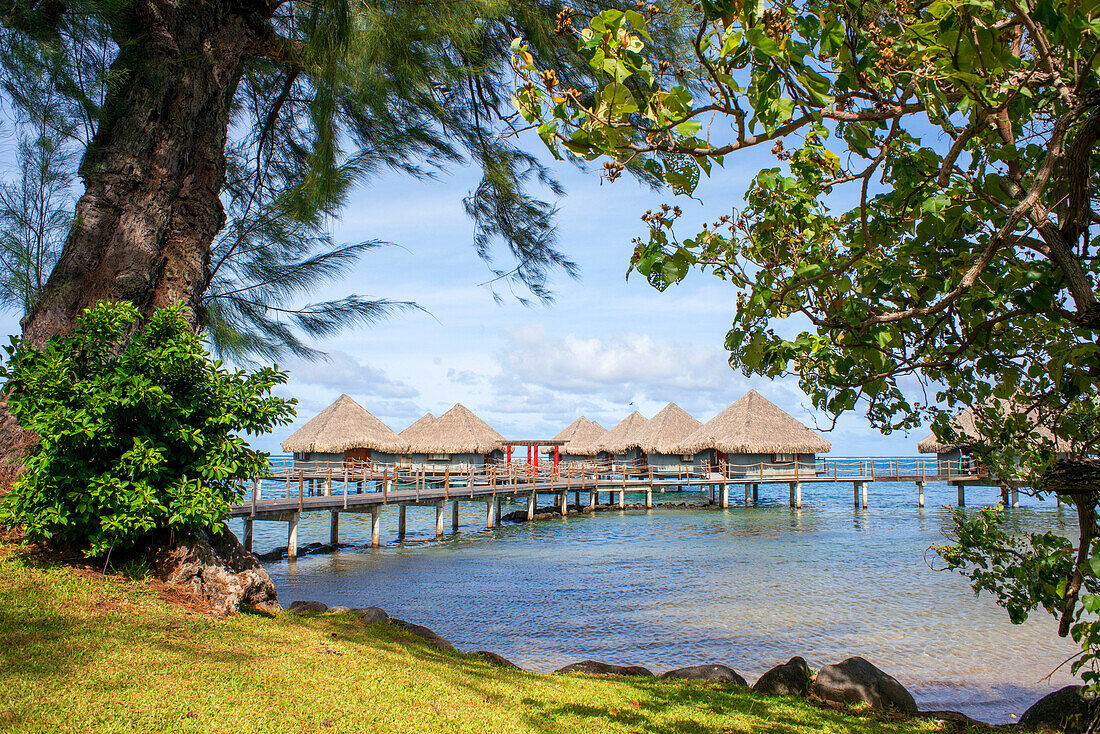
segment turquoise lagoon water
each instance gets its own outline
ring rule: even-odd
[[[915,696],[922,709],[956,709],[985,721],[1010,722],[1040,696],[1072,681],[1067,668],[1049,674],[1075,651],[1072,644],[1055,636],[1055,620],[1038,611],[1026,625],[1014,626],[989,596],[975,596],[962,576],[933,569],[939,559],[929,546],[943,541],[957,493],[952,486],[929,484],[924,509],[919,511],[913,484],[871,484],[869,509],[852,509],[852,484],[804,485],[802,510],[789,509],[786,485],[761,485],[759,503],[745,508],[740,485],[731,488],[733,507],[620,511],[485,530],[484,503],[464,504],[459,533],[448,533],[442,541],[434,539],[434,509],[409,507],[407,540],[396,541],[396,507],[384,512],[382,548],[359,547],[267,565],[284,605],[298,598],[348,606],[378,605],[394,615],[429,626],[464,650],[491,649],[532,670],[547,672],[582,658],[645,665],[656,672],[691,664],[721,661],[750,679],[794,655],[802,655],[815,667],[859,654],[898,678]],[[1021,494],[1021,507],[1011,512],[1011,524],[1020,530],[1073,532],[1074,512]],[[261,552],[286,544],[286,523],[256,523],[255,549]],[[328,514],[303,514],[298,542],[328,542]],[[341,541],[370,544],[369,516],[341,516]],[[968,488],[968,505],[991,504],[999,498],[996,488]],[[699,493],[655,494],[657,502],[699,501]]]

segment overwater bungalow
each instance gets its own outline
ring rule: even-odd
[[[581,462],[595,459],[599,452],[599,443],[608,431],[600,425],[581,416],[556,436],[554,440],[565,441],[560,450],[560,459],[564,462]]]
[[[634,411],[608,431],[598,443],[597,447],[601,453],[606,453],[617,463],[631,464],[644,466],[646,462],[646,455],[642,448],[648,428],[648,420],[637,411]]]
[[[678,449],[685,439],[704,425],[674,403],[670,403],[648,421],[648,427],[641,448],[647,457],[649,465],[656,471],[678,471],[683,467],[692,468],[705,461],[706,457],[700,458],[694,453],[680,453]]]
[[[440,417],[429,420],[430,413],[408,428],[404,434],[410,445],[402,458],[402,464],[443,472],[448,466],[453,471],[464,471],[470,468],[480,469],[490,462],[500,461],[504,456],[500,442],[505,438],[463,405],[457,404]]]
[[[283,451],[293,454],[295,467],[318,462],[354,466],[373,462],[390,463],[407,448],[406,442],[396,433],[345,393],[281,443]]]
[[[980,474],[983,470],[976,448],[984,440],[977,427],[975,414],[973,408],[966,408],[952,419],[952,427],[961,434],[963,440],[953,443],[942,441],[932,432],[918,443],[919,453],[936,453],[938,473],[943,474],[951,473]],[[1037,421],[1033,418],[1029,421],[1041,438],[1053,440],[1053,434],[1046,426],[1036,425]],[[1025,411],[1014,409],[1018,404],[1006,400],[1000,401],[1002,409],[1007,413],[1015,412],[1021,414]]]
[[[813,473],[817,454],[831,451],[830,443],[755,391],[751,390],[740,399],[688,436],[676,449],[677,454],[697,456],[703,454],[698,460],[705,461],[714,471],[724,464],[732,476],[763,471],[773,475],[778,474]]]

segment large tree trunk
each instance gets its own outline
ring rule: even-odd
[[[40,301],[23,320],[23,337],[38,346],[53,336],[70,331],[80,311],[100,300],[130,300],[145,312],[180,301],[195,309],[206,282],[211,244],[226,220],[220,197],[225,178],[225,151],[232,99],[245,61],[256,52],[272,7],[259,0],[250,5],[232,0],[138,0],[131,5],[128,22],[112,28],[121,51],[112,68],[114,77],[97,132],[80,166],[85,192],[76,206],[74,225]],[[16,455],[0,466],[0,494],[20,469],[18,449],[36,441],[22,430],[0,403],[0,451],[15,450]]]
[[[105,104],[106,113],[80,167],[86,191],[77,204],[75,223],[39,303],[23,321],[23,336],[34,345],[71,328],[79,312],[99,300],[130,300],[145,312],[179,301],[195,307],[205,282],[211,242],[226,221],[220,197],[225,177],[225,153],[230,107],[244,60],[254,52],[266,14],[222,0],[149,0],[133,3],[131,27],[116,30],[121,51],[111,70],[120,77]]]

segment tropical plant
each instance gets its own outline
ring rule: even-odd
[[[913,428],[928,419],[943,442],[974,443],[994,476],[1062,494],[1077,509],[1081,541],[1056,549],[1045,541],[1018,556],[1001,550],[992,515],[961,521],[951,563],[1019,610],[1043,605],[1060,616],[1060,633],[1078,635],[1086,653],[1077,665],[1095,665],[1099,640],[1081,624],[1100,604],[1088,592],[1100,569],[1096,508],[1100,489],[1100,250],[1097,245],[1097,141],[1100,136],[1100,5],[1076,0],[1025,0],[1001,3],[961,0],[807,1],[784,3],[703,0],[693,18],[693,53],[676,64],[653,64],[644,54],[656,5],[639,12],[604,11],[576,34],[577,48],[604,82],[592,95],[554,82],[522,38],[514,41],[518,111],[552,149],[590,160],[605,157],[604,176],[613,181],[625,170],[661,180],[677,195],[692,196],[700,179],[753,147],[776,158],[753,178],[740,209],[725,207],[696,233],[681,235],[682,208],[667,204],[642,216],[649,231],[636,245],[630,267],[662,290],[697,270],[714,273],[740,292],[726,344],[734,368],[768,376],[794,375],[817,408],[834,417],[859,405],[882,432]],[[980,436],[962,436],[953,413],[972,406]],[[1005,586],[1025,570],[1043,574],[1040,585]],[[789,318],[796,328],[775,328]]]
[[[271,396],[270,389],[286,381],[286,373],[267,367],[252,373],[230,372],[210,358],[180,305],[156,311],[142,324],[139,311],[131,303],[100,304],[84,311],[70,335],[52,337],[42,349],[13,337],[0,376],[7,381],[9,409],[25,429],[34,431],[41,440],[27,452],[24,471],[0,505],[0,524],[22,528],[29,540],[77,548],[89,556],[101,556],[113,548],[127,548],[161,530],[219,529],[231,503],[243,495],[242,483],[266,468],[268,456],[251,448],[240,433],[259,435],[292,420],[294,402]]]

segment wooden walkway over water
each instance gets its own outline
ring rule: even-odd
[[[760,484],[788,484],[790,508],[801,508],[803,485],[852,483],[854,507],[868,508],[868,485],[877,482],[911,482],[916,486],[918,507],[924,507],[925,486],[932,481],[957,486],[959,507],[965,505],[965,486],[994,486],[987,474],[940,462],[910,462],[855,462],[819,461],[811,471],[802,464],[719,465],[716,471],[691,467],[665,471],[636,464],[584,462],[542,467],[519,463],[474,467],[434,469],[399,465],[285,462],[272,465],[268,474],[254,479],[249,497],[231,508],[230,517],[244,520],[244,544],[251,550],[254,521],[288,522],[288,557],[296,557],[298,524],[302,512],[330,512],[330,543],[339,543],[339,514],[353,512],[372,514],[371,545],[380,546],[384,508],[395,504],[398,510],[398,539],[405,538],[407,506],[434,508],[436,536],[443,537],[447,503],[451,505],[452,529],[458,530],[460,502],[484,502],[488,529],[500,523],[502,504],[526,503],[528,519],[534,519],[540,495],[550,495],[562,517],[570,513],[569,493],[574,493],[573,511],[592,512],[600,505],[600,494],[608,492],[608,505],[626,507],[626,492],[645,492],[645,507],[654,508],[653,493],[700,491],[721,508],[730,508],[730,487],[743,485],[745,506],[757,502]],[[1004,500],[1018,506],[1016,486],[1002,488]]]

